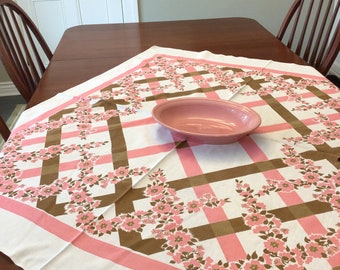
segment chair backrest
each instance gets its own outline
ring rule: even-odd
[[[8,137],[9,139],[10,131],[6,123],[0,115],[0,133],[4,140],[7,141]]]
[[[0,57],[7,72],[14,84],[26,101],[30,99],[38,84],[45,69],[45,65],[52,59],[52,53],[43,37],[33,22],[20,6],[10,0],[0,0]]]
[[[289,48],[304,59],[308,63],[313,66],[323,74],[326,75],[333,63],[339,52],[340,47],[339,8],[340,0],[295,0],[292,5],[285,18],[278,33],[277,38],[284,42]]]

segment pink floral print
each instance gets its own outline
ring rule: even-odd
[[[151,59],[147,65],[124,76],[99,92],[79,99],[76,103],[72,113],[63,115],[59,118],[37,123],[14,134],[4,146],[0,162],[0,194],[28,203],[36,203],[48,198],[62,194],[68,198],[64,208],[66,214],[74,218],[74,223],[77,228],[95,237],[103,237],[118,231],[142,233],[147,226],[154,238],[162,241],[161,249],[167,254],[170,263],[179,268],[192,269],[295,269],[304,269],[315,259],[332,257],[339,253],[340,239],[339,225],[335,228],[327,228],[327,235],[310,234],[305,237],[304,241],[293,246],[289,245],[288,230],[279,218],[269,211],[261,199],[273,193],[287,194],[306,188],[312,188],[314,198],[319,201],[328,203],[339,215],[340,205],[340,172],[337,170],[325,172],[315,160],[309,159],[299,152],[297,146],[311,146],[316,148],[340,139],[340,131],[339,122],[327,115],[327,110],[340,111],[340,99],[330,97],[326,99],[307,99],[302,95],[317,84],[329,89],[335,88],[329,82],[315,79],[291,78],[266,71],[231,68],[217,64],[184,59],[178,60],[161,56]],[[186,84],[201,87],[196,91],[223,90],[233,93],[255,80],[260,81],[259,87],[247,87],[239,95],[265,97],[278,95],[285,97],[293,105],[292,112],[313,111],[315,126],[319,127],[304,134],[282,139],[281,151],[283,164],[294,171],[294,177],[283,179],[266,179],[266,184],[257,190],[249,183],[241,179],[235,179],[237,194],[242,201],[240,215],[244,223],[262,243],[261,248],[236,261],[216,261],[210,257],[204,247],[188,228],[183,227],[183,216],[194,216],[208,209],[222,209],[236,198],[221,198],[209,192],[184,202],[176,190],[170,187],[165,173],[162,169],[150,171],[146,166],[137,167],[123,166],[98,174],[95,169],[98,164],[100,156],[95,154],[94,148],[110,145],[108,141],[92,141],[90,136],[97,132],[96,123],[134,114],[141,109],[148,93],[167,95],[180,91],[184,95],[190,95],[186,91]],[[137,176],[147,176],[149,181],[142,194],[149,200],[149,208],[108,217],[97,212],[102,202],[93,195],[93,188],[107,189]],[[65,155],[79,155],[73,177],[58,177],[47,185],[26,185],[18,162],[35,164]],[[43,147],[39,150],[26,150],[22,143],[28,136],[58,129],[71,126],[82,143],[58,144]],[[119,105],[98,113],[94,108],[95,102],[115,100]],[[155,86],[140,83],[140,78],[148,78],[155,76],[165,78],[161,85]],[[202,75],[198,80],[184,74],[192,68]]]

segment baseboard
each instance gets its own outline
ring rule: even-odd
[[[20,95],[20,94],[13,83],[10,81],[6,82],[0,82],[0,96],[7,96]]]

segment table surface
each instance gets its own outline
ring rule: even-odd
[[[301,58],[292,52],[273,35],[255,20],[246,18],[223,18],[217,19],[157,22],[119,24],[85,25],[73,27],[65,32],[43,77],[34,95],[28,104],[28,108],[53,96],[58,93],[85,81],[123,62],[154,45],[194,51],[201,51],[208,50],[216,54],[243,56],[252,58],[265,59],[290,63],[306,64]]]
[[[72,269],[161,269],[269,269],[335,269],[340,265],[339,236],[339,178],[340,100],[339,89],[313,68],[308,66],[254,20],[232,18],[212,20],[111,25],[79,26],[66,31],[28,109],[21,116],[11,136],[0,153],[0,219],[5,220],[0,229],[0,250],[26,269],[60,269],[66,266]],[[163,127],[152,118],[152,109],[167,100],[187,97],[209,98],[234,101],[252,109],[261,116],[261,125],[234,143],[217,145],[206,144]],[[236,119],[222,122],[231,129],[241,125]],[[0,253],[0,267],[11,262]]]

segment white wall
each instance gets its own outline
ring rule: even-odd
[[[157,21],[172,20],[195,19],[208,18],[231,17],[247,17],[255,19],[259,22],[271,32],[276,35],[278,31],[284,16],[288,10],[293,1],[294,0],[139,0],[140,21]]]
[[[162,21],[173,20],[196,19],[230,17],[247,17],[255,19],[273,34],[276,35],[286,13],[290,7],[294,0],[139,0],[139,4],[140,20],[145,22],[150,21]],[[339,55],[330,71],[330,72],[340,77],[340,55]]]

